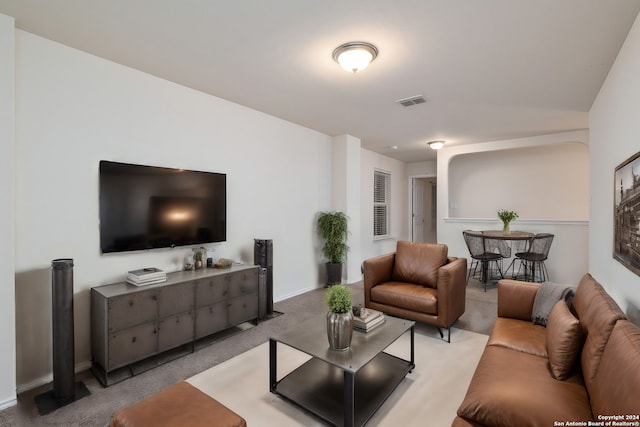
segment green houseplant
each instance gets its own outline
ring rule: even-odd
[[[499,218],[503,223],[503,232],[508,233],[509,231],[509,224],[513,221],[519,217],[518,213],[514,211],[506,210],[502,209],[497,211],[497,214]]]
[[[206,251],[206,248],[202,247],[198,248],[194,248],[192,249],[193,253],[193,257],[194,261],[195,269],[200,269],[204,267],[204,259]]]
[[[344,284],[335,284],[327,289],[325,296],[325,301],[328,307],[327,320],[327,333],[330,349],[335,350],[345,350],[349,348],[351,342],[353,331],[352,298],[350,290]]]
[[[325,242],[322,249],[323,254],[327,261],[327,285],[333,285],[341,282],[342,276],[342,264],[345,258],[348,248],[346,242],[348,238],[348,217],[342,212],[333,211],[320,213],[317,222],[317,229],[320,236]]]

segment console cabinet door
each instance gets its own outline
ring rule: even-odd
[[[211,277],[199,280],[196,282],[195,297],[196,305],[197,307],[208,306],[220,301],[227,300],[228,285],[227,276],[225,275],[217,275]]]
[[[228,315],[229,326],[237,325],[244,322],[258,318],[258,303],[257,294],[251,294],[234,298],[229,300]]]
[[[190,311],[194,305],[194,290],[195,283],[191,281],[183,283],[176,284],[169,286],[158,288],[158,315],[160,319],[170,315]]]
[[[153,290],[143,291],[123,295],[114,297],[108,300],[108,313],[109,333],[136,325],[153,321],[157,319],[157,292],[154,288]]]
[[[228,324],[227,321],[227,301],[222,301],[206,307],[201,307],[196,310],[196,317],[195,338],[197,339],[222,330],[226,328]]]
[[[258,292],[258,280],[259,268],[236,272],[229,274],[229,297],[232,298],[244,295],[246,295]]]
[[[121,330],[110,335],[109,342],[109,365],[106,370],[111,370],[145,358],[158,353],[157,327],[155,322],[144,324]]]
[[[158,334],[158,349],[160,352],[171,349],[190,342],[194,339],[194,311],[188,311],[190,312],[172,315],[159,321]]]

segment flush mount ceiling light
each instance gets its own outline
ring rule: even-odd
[[[427,144],[434,150],[438,150],[442,148],[444,146],[445,142],[446,141],[437,140],[439,141],[432,141]]]
[[[355,73],[364,69],[377,57],[378,49],[373,44],[365,42],[349,42],[337,47],[333,52],[333,58],[341,67],[347,71]]]

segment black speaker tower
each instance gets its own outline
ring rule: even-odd
[[[260,283],[264,286],[264,291],[259,293],[261,296],[259,314],[260,312],[259,320],[265,320],[276,316],[282,314],[282,313],[273,310],[273,243],[271,239],[254,239],[254,264],[262,267],[264,278],[263,277],[264,283]]]
[[[73,289],[73,259],[57,259],[52,261],[52,321],[53,365],[53,390],[36,396],[35,402],[40,414],[44,415],[90,394],[83,382],[75,382],[74,343]]]

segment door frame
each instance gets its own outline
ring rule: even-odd
[[[414,180],[417,179],[431,178],[435,178],[437,183],[437,174],[420,174],[418,175],[412,175],[408,177],[408,214],[409,234],[409,238],[411,242],[415,241],[414,236],[413,215],[414,211],[413,206],[413,194]],[[437,214],[437,205],[436,207],[436,216]],[[430,212],[428,217],[431,218]],[[436,220],[437,222],[437,215]]]

